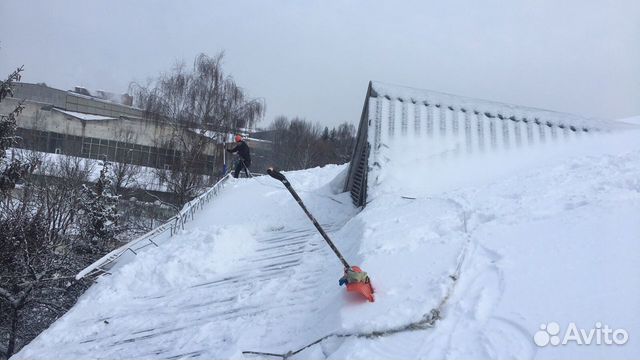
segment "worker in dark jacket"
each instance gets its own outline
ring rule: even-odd
[[[240,171],[244,170],[247,177],[250,177],[248,168],[249,168],[251,164],[250,149],[249,147],[240,135],[236,135],[235,140],[237,145],[231,149],[227,149],[225,150],[231,153],[237,153],[239,156],[239,160],[235,164],[234,175],[233,173],[234,178],[238,178]]]

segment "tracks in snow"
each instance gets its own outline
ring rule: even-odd
[[[496,217],[477,213],[473,210],[467,210],[467,218],[475,223],[472,229],[467,230],[469,238],[466,260],[460,263],[460,277],[446,311],[446,315],[440,323],[436,333],[432,334],[423,346],[424,351],[416,355],[420,357],[437,358],[503,358],[508,357],[533,358],[537,350],[532,342],[530,333],[516,322],[494,314],[504,293],[505,277],[499,264],[502,258],[500,254],[479,243],[471,234],[484,224],[493,221]],[[505,338],[512,338],[509,347],[505,348]]]
[[[249,324],[275,318],[286,318],[300,310],[313,311],[316,292],[313,279],[324,271],[322,267],[299,269],[303,257],[316,252],[328,252],[316,230],[310,227],[306,228],[267,232],[256,239],[257,245],[252,253],[240,259],[232,272],[213,276],[207,280],[185,288],[167,289],[165,293],[134,298],[124,308],[114,309],[110,316],[91,321],[84,321],[83,325],[97,327],[102,329],[80,341],[81,354],[91,353],[91,348],[100,347],[102,353],[116,357],[139,358],[192,358],[213,356],[210,350],[230,348],[229,337],[224,333],[233,329],[233,324],[240,320]],[[211,328],[211,336],[206,339],[197,338],[204,328]],[[330,233],[344,224],[324,224],[324,228]],[[188,351],[176,351],[181,348]]]

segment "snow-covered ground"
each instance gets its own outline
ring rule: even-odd
[[[311,211],[326,228],[348,260],[369,272],[376,290],[376,303],[364,303],[338,287],[341,265],[280,183],[268,177],[235,180],[177,236],[115,267],[111,276],[101,278],[79,301],[75,307],[13,358],[257,358],[244,350],[285,354],[334,333],[292,358],[637,358],[640,354],[640,269],[637,265],[640,250],[640,131],[629,131],[576,139],[570,142],[501,153],[480,154],[462,158],[425,157],[421,151],[389,157],[402,160],[388,163],[370,191],[368,206],[360,213],[351,204],[347,193],[338,193],[345,166],[331,166],[286,174]],[[573,324],[591,338],[591,345],[568,344],[537,346],[534,340],[556,342],[554,323],[559,325],[559,341]],[[442,316],[432,327],[406,326],[432,315],[435,308]],[[617,342],[627,333],[625,345],[604,344],[606,327],[617,331]]]
[[[65,161],[78,162],[81,169],[88,171],[88,179],[95,182],[100,176],[101,164],[100,160],[84,158],[61,154],[49,153],[17,148],[10,148],[8,152],[9,158],[15,157],[19,159],[35,156],[42,160],[44,165],[36,169],[36,174],[45,175],[51,175],[51,172],[57,170],[56,166]],[[160,181],[156,173],[158,169],[151,167],[121,163],[110,161],[112,172],[114,166],[121,165],[130,167],[125,171],[130,177],[127,183],[122,185],[126,188],[134,188],[155,191],[167,192],[167,184]],[[209,176],[203,174],[203,180],[206,182],[210,180]]]

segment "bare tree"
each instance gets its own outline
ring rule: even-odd
[[[162,75],[156,80],[145,86],[133,83],[130,87],[130,93],[134,94],[135,104],[145,110],[147,117],[161,121],[177,122],[187,126],[195,126],[215,131],[234,132],[241,128],[252,128],[261,117],[264,111],[264,103],[256,99],[249,98],[244,90],[237,85],[231,76],[225,74],[222,67],[224,53],[220,53],[213,57],[203,54],[197,55],[191,70],[187,70],[186,65],[182,63],[175,65],[170,72]]]
[[[133,162],[133,157],[134,149],[128,149],[126,153],[119,158],[113,160],[117,161],[110,164],[110,175],[114,192],[118,196],[123,189],[128,188],[136,187],[138,178],[141,172],[140,166],[134,165]],[[137,135],[131,131],[123,131],[118,131],[118,137],[121,141],[132,144],[137,143]]]
[[[41,280],[49,273],[42,270],[49,248],[45,246],[47,229],[47,225],[41,213],[31,214],[27,208],[16,206],[10,213],[5,212],[0,223],[0,247],[3,255],[0,259],[2,264],[0,272],[1,283],[0,288],[0,307],[3,324],[8,324],[8,331],[3,334],[7,342],[4,354],[4,358],[11,356],[16,349],[16,343],[19,337],[20,311],[24,309],[33,291]]]
[[[192,115],[191,119],[205,128],[218,131],[235,132],[240,128],[252,128],[264,113],[264,104],[256,99],[249,99],[245,91],[236,84],[232,77],[225,74],[222,68],[224,53],[221,52],[212,58],[202,53],[195,58],[193,72],[194,80],[188,94],[191,100]]]
[[[288,133],[290,122],[286,116],[277,116],[269,127],[269,129],[273,134],[271,163],[283,170],[288,170],[292,169],[291,165],[289,162],[289,137]]]
[[[295,168],[302,169],[317,166],[321,164],[322,150],[318,143],[320,136],[320,126],[299,118],[295,118],[291,120],[289,128],[289,142],[290,150],[289,155],[292,159],[292,163]]]
[[[245,91],[237,85],[231,77],[225,74],[222,68],[223,52],[213,57],[202,54],[196,57],[192,69],[188,69],[184,64],[178,64],[168,73],[164,74],[145,87],[134,83],[130,89],[136,100],[136,105],[145,110],[145,116],[171,125],[171,134],[156,140],[159,147],[172,149],[174,153],[165,162],[167,168],[155,171],[159,180],[166,185],[168,190],[174,193],[178,204],[182,205],[195,196],[204,184],[208,158],[206,153],[212,153],[212,140],[204,135],[206,130],[221,133],[236,132],[240,129],[254,126],[263,114],[264,104],[257,100],[248,98]]]
[[[0,189],[1,195],[6,195],[7,191],[11,191],[22,176],[29,171],[33,164],[21,162],[16,160],[6,160],[7,149],[15,145],[17,139],[15,134],[16,128],[16,119],[23,110],[22,104],[19,104],[16,108],[6,115],[0,115]],[[8,76],[7,80],[0,82],[0,101],[13,94],[12,86],[14,82],[20,80],[23,67],[20,67]]]
[[[50,230],[47,234],[51,243],[58,244],[64,240],[66,235],[75,231],[74,227],[77,225],[78,211],[82,206],[81,190],[83,186],[91,180],[91,175],[96,163],[92,160],[69,156],[65,156],[54,162],[49,162],[46,158],[42,159],[42,165],[38,172],[41,176],[33,180],[30,189],[33,193],[33,199],[23,199],[22,202],[35,201],[35,206],[42,208],[44,217]]]
[[[168,168],[164,169],[157,169],[154,171],[160,182],[166,186],[167,191],[175,194],[175,202],[180,206],[189,201],[199,193],[205,184],[205,177],[202,172],[207,163],[207,157],[205,150],[210,141],[206,136],[191,132],[177,124],[173,124],[173,130],[171,136],[162,143],[162,147],[167,148],[175,149],[173,154],[168,160]]]
[[[128,162],[116,162],[112,163],[110,172],[110,176],[112,180],[114,191],[116,194],[120,194],[123,189],[137,187],[138,183],[138,178],[141,172],[140,166],[134,165],[126,160],[124,160]]]
[[[8,115],[0,117],[0,195],[4,201],[0,202],[0,358],[8,358],[17,350],[68,308],[77,296],[72,275],[85,265],[75,259],[71,250],[60,235],[68,228],[69,222],[51,210],[51,206],[59,204],[40,190],[47,189],[33,184],[29,178],[40,161],[26,161],[16,158],[7,163],[6,159],[7,149],[15,143],[16,118],[22,109],[20,105]],[[0,83],[0,101],[11,94],[11,83],[20,79],[21,67],[9,76],[8,80]],[[73,193],[66,192],[62,201],[68,201],[77,198]],[[18,182],[25,183],[19,191],[12,191]]]
[[[288,119],[284,116],[276,117],[268,129],[273,132],[272,148],[273,152],[271,162],[282,169],[289,170],[301,169],[335,163],[342,163],[349,161],[355,133],[355,127],[347,123],[342,124],[337,128],[320,130],[320,126],[299,118]]]
[[[0,117],[0,278],[0,359],[7,359],[69,309],[82,292],[91,284],[87,281],[76,281],[73,275],[109,251],[116,245],[113,239],[120,235],[110,226],[113,221],[110,211],[115,209],[109,193],[111,189],[104,169],[95,185],[88,185],[92,179],[94,164],[92,160],[63,156],[51,161],[36,152],[11,149],[15,143],[16,120],[22,109],[20,104],[16,109]],[[112,172],[120,187],[125,187],[136,179],[134,168],[126,159],[124,166]],[[8,80],[0,83],[0,101],[11,94],[11,83],[20,79],[21,68],[10,75]],[[108,240],[101,246],[91,246],[90,241],[96,235]],[[87,233],[87,223],[97,231],[92,234]],[[12,160],[7,159],[8,151],[12,151]],[[82,188],[91,190],[83,193]]]
[[[329,140],[332,144],[335,154],[335,163],[341,164],[350,161],[353,147],[355,144],[355,140],[356,130],[354,125],[345,122],[339,125],[337,129],[332,129],[329,134]]]
[[[45,216],[45,210],[26,206],[30,202],[24,202],[5,212],[0,223],[0,275],[0,324],[3,328],[0,334],[5,350],[0,358],[7,358],[29,341],[69,308],[87,283],[79,284],[75,282],[73,275],[88,264],[74,254],[72,247],[65,246],[63,240],[53,243],[49,241],[51,230]]]
[[[43,165],[34,173],[27,175],[21,191],[12,193],[11,201],[3,203],[0,214],[0,338],[6,345],[3,357],[8,358],[70,308],[89,283],[85,281],[77,282],[74,277],[76,273],[112,249],[92,247],[86,234],[84,224],[91,224],[91,213],[79,211],[89,203],[83,196],[82,188],[90,180],[94,165],[92,160],[70,157],[63,157],[54,162],[47,162],[44,158],[40,160]]]

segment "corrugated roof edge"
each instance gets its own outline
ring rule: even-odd
[[[383,97],[399,99],[403,101],[424,102],[430,105],[440,105],[456,107],[465,111],[471,111],[509,118],[513,116],[517,118],[538,119],[558,124],[570,125],[586,127],[596,127],[604,130],[621,129],[626,128],[630,129],[639,127],[611,120],[606,120],[550,110],[495,101],[472,98],[429,90],[421,89],[375,81],[371,81],[372,91],[371,97]]]

